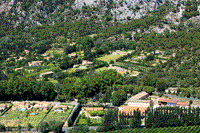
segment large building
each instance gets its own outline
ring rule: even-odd
[[[151,103],[151,101],[149,100],[133,100],[128,102],[128,106],[142,107],[149,107]]]
[[[179,100],[173,99],[159,98],[158,100],[158,104],[161,105],[175,106],[177,105],[178,101]]]

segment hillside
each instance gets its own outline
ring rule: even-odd
[[[15,27],[22,24],[26,27],[31,27],[35,25],[40,25],[45,24],[52,25],[58,22],[62,22],[71,21],[82,19],[89,19],[92,15],[97,15],[99,21],[104,21],[105,16],[110,17],[122,22],[127,22],[125,21],[129,17],[132,19],[138,19],[146,15],[151,15],[152,11],[156,10],[160,7],[167,4],[173,7],[178,1],[172,1],[171,3],[167,1],[160,1],[150,0],[142,1],[138,0],[134,1],[119,0],[105,1],[93,1],[89,2],[82,0],[69,0],[55,1],[49,2],[45,0],[28,1],[12,0],[8,0],[1,3],[0,13],[6,12],[5,13],[8,18]]]

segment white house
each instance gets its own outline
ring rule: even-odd
[[[82,65],[92,65],[94,63],[87,60],[83,60],[82,63]]]
[[[118,72],[127,72],[127,70],[123,68],[110,65],[108,68],[109,69],[113,69],[117,71]]]
[[[43,61],[31,61],[33,62],[28,62],[28,65],[31,66],[40,66]]]
[[[164,91],[167,93],[170,93],[168,92],[173,93],[177,93],[178,87],[170,87]]]

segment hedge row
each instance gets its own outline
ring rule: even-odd
[[[76,105],[76,106],[69,117],[67,121],[68,123],[68,125],[69,127],[73,125],[75,120],[76,120],[77,116],[78,116],[81,109],[81,105],[79,104]]]
[[[165,128],[167,127],[163,128],[144,128],[128,129],[113,131],[107,132],[110,133],[132,133],[130,132],[135,133],[159,133],[157,132],[162,133],[199,133],[200,131],[200,126],[187,126],[185,127],[169,127]]]
[[[8,108],[4,110],[0,116],[3,116],[13,105],[12,103]]]
[[[88,113],[92,116],[104,116],[104,111],[98,110],[100,111],[91,111]]]

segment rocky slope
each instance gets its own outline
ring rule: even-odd
[[[80,19],[89,19],[93,15],[97,15],[99,21],[103,21],[106,16],[111,16],[117,20],[122,20],[119,22],[126,22],[127,16],[130,16],[131,19],[138,19],[150,13],[167,2],[172,6],[177,4],[179,0],[170,0],[172,1],[164,0],[131,0],[133,1],[125,0],[53,0],[49,2],[48,0],[4,0],[1,4],[0,9],[0,13],[4,13],[8,20],[12,22],[16,28],[21,24],[25,27],[31,27],[35,25],[40,25],[45,24],[52,25],[56,22],[74,21]],[[175,13],[171,12],[165,17],[174,24],[177,25],[180,23],[176,20],[182,18],[182,13],[186,8],[181,4],[179,12]]]

